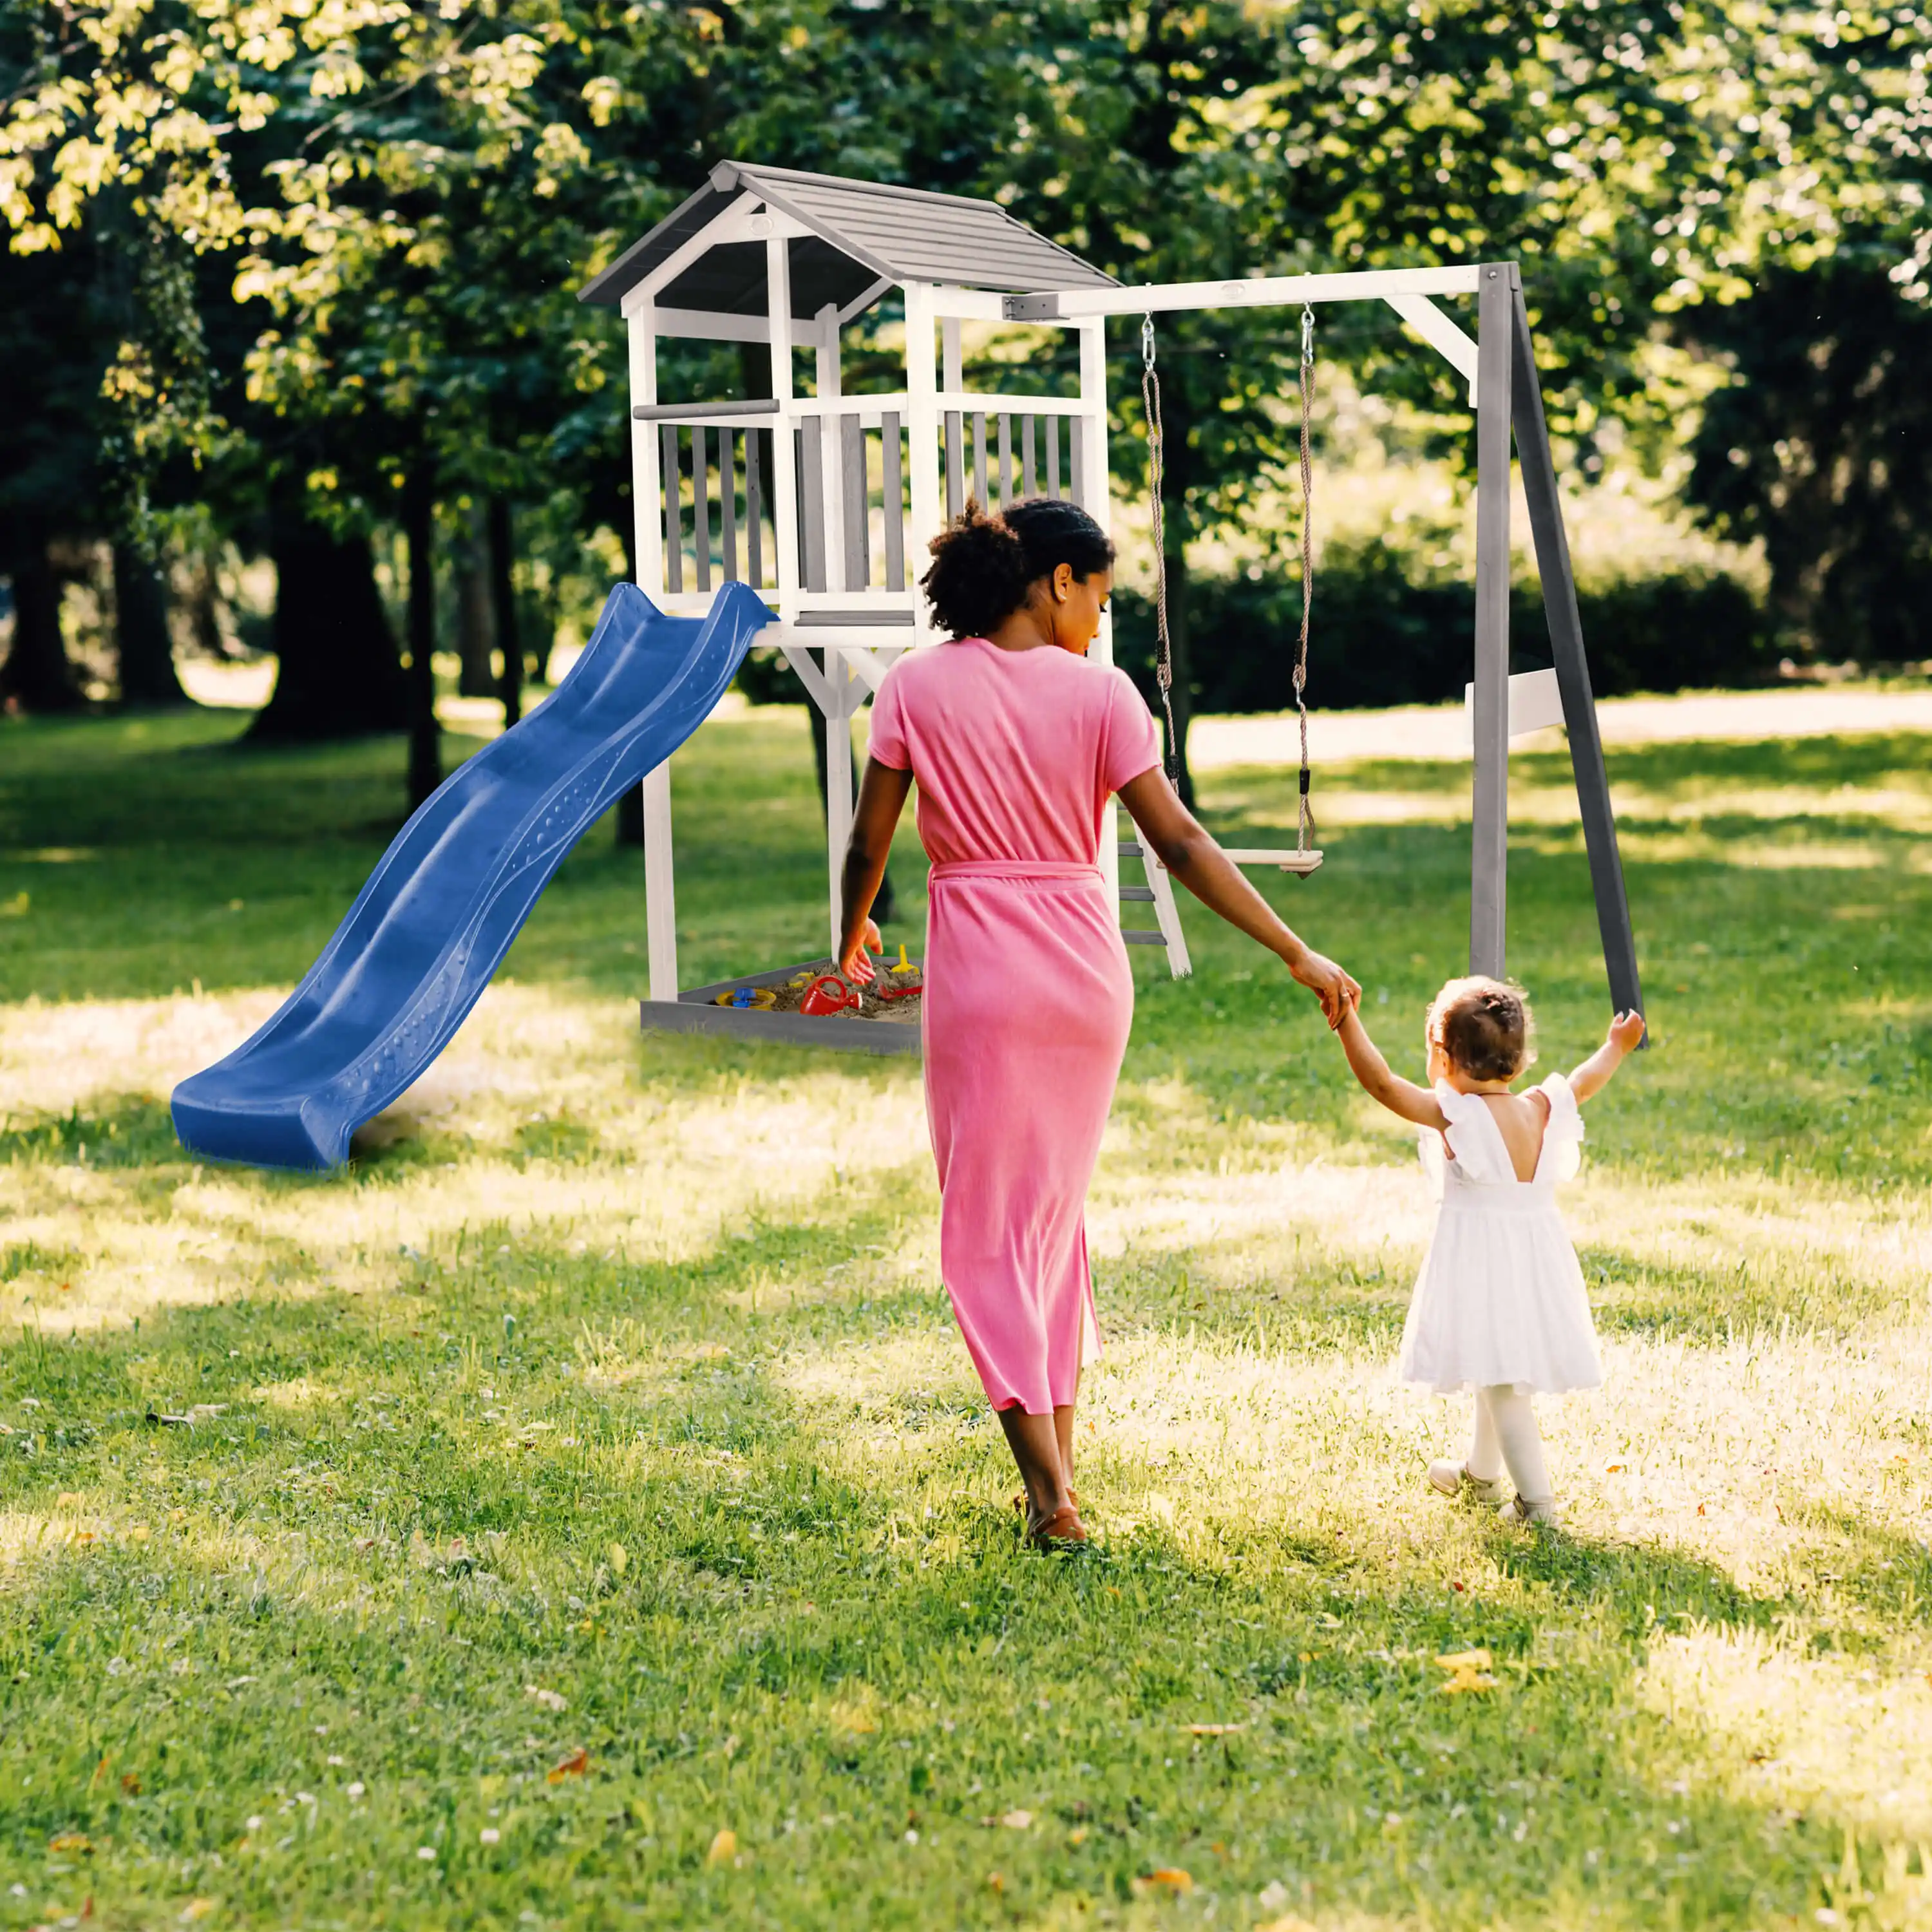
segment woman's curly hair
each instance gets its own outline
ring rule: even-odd
[[[1113,565],[1114,544],[1093,518],[1072,501],[1034,497],[991,516],[973,500],[928,546],[933,561],[920,581],[939,626],[955,638],[984,637],[1030,601],[1035,586],[1064,562],[1082,580]]]
[[[1426,1035],[1430,1046],[1440,1046],[1452,1066],[1468,1078],[1512,1081],[1534,1061],[1533,1016],[1522,988],[1487,976],[1474,975],[1449,981],[1430,1006]]]

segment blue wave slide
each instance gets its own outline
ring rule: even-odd
[[[632,584],[612,590],[589,644],[556,692],[526,718],[466,761],[407,821],[309,972],[277,1014],[231,1054],[175,1088],[171,1106],[177,1136],[190,1153],[215,1160],[300,1170],[326,1169],[346,1160],[352,1131],[404,1093],[449,1041],[482,993],[562,857],[596,819],[691,736],[713,710],[771,613],[748,586],[727,584],[703,620],[665,616]]]

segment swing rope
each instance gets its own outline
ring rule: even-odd
[[[1143,408],[1148,434],[1152,514],[1152,536],[1155,563],[1156,643],[1156,680],[1166,721],[1165,765],[1168,781],[1178,790],[1180,782],[1179,750],[1172,697],[1173,668],[1168,620],[1164,537],[1164,436],[1160,381],[1156,367],[1156,338],[1151,314],[1144,316],[1142,332]]]
[[[1308,739],[1308,713],[1304,698],[1310,628],[1313,575],[1312,484],[1310,423],[1314,371],[1314,316],[1312,307],[1305,305],[1302,313],[1299,378],[1300,406],[1299,458],[1302,502],[1300,543],[1302,614],[1292,683],[1299,723],[1300,749],[1298,853],[1308,851],[1314,826],[1310,796],[1311,776]]]
[[[1302,502],[1300,543],[1302,614],[1292,682],[1300,727],[1297,853],[1306,854],[1315,828],[1310,796],[1312,779],[1305,698],[1314,572],[1311,424],[1314,370],[1314,314],[1311,307],[1304,306],[1300,334],[1299,459]],[[1142,390],[1148,443],[1153,547],[1154,551],[1156,638],[1156,678],[1166,721],[1166,769],[1171,783],[1179,788],[1179,748],[1172,698],[1173,674],[1164,537],[1164,434],[1154,320],[1150,314],[1143,316]]]

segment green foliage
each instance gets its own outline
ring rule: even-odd
[[[1750,300],[1699,316],[1686,324],[1700,349],[1726,363],[1732,380],[1711,397],[1698,430],[1688,494],[1709,523],[1729,536],[1763,543],[1775,615],[1793,646],[1833,661],[1895,662],[1932,656],[1932,408],[1922,373],[1932,362],[1932,308],[1922,289],[1864,259],[1845,258],[1801,274],[1784,271],[1767,277]]]
[[[1469,676],[1474,592],[1466,577],[1427,566],[1414,551],[1368,541],[1328,546],[1318,566],[1307,695],[1312,706],[1332,709],[1460,700]],[[1615,580],[1583,586],[1578,601],[1597,694],[1760,684],[1775,676],[1778,656],[1764,615],[1744,584],[1719,572],[1690,569],[1672,575]],[[1271,574],[1194,580],[1193,709],[1206,712],[1276,712],[1293,708],[1292,674],[1302,610],[1299,578]],[[1121,591],[1114,597],[1116,656],[1153,703],[1154,616],[1148,598]],[[1550,662],[1540,591],[1533,581],[1513,589],[1510,629],[1516,669]]]

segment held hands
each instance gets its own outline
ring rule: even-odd
[[[876,923],[868,917],[861,934],[839,963],[842,975],[853,985],[862,987],[876,978],[876,970],[867,956],[868,953],[883,953],[883,940]]]
[[[1646,1022],[1641,1014],[1634,1011],[1618,1013],[1613,1018],[1606,1033],[1606,1043],[1617,1048],[1620,1054],[1627,1054],[1638,1047],[1646,1034]]]
[[[1338,1029],[1361,995],[1361,988],[1350,974],[1324,956],[1306,951],[1289,965],[1295,981],[1316,993],[1331,1030]]]

